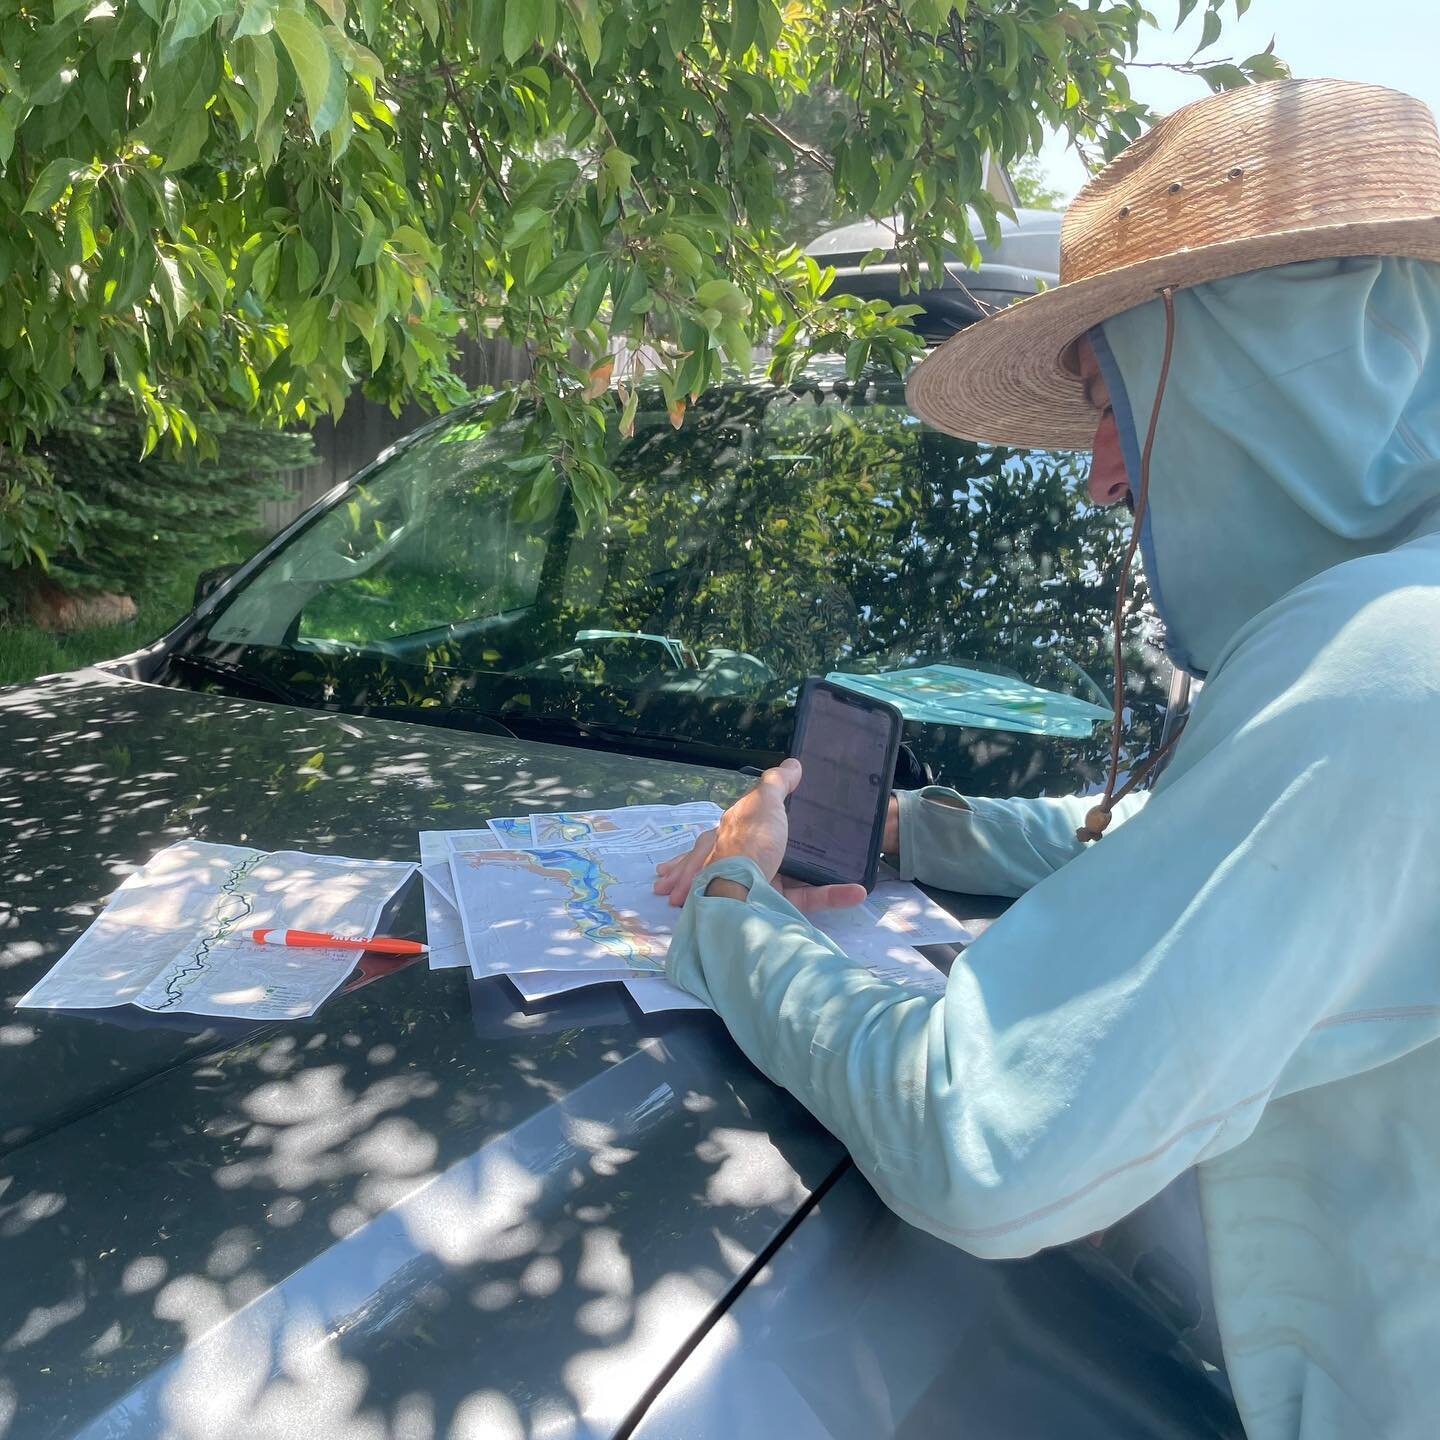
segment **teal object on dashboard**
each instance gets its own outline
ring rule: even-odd
[[[926,724],[951,725],[1072,738],[1089,738],[1098,722],[1109,720],[1109,711],[1088,701],[1033,685],[1019,679],[947,664],[934,664],[920,667],[867,674],[830,672],[825,679],[861,694],[886,701],[899,709],[906,720]]]

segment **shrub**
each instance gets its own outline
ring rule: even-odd
[[[218,448],[215,458],[201,459],[191,450],[179,458],[158,450],[141,459],[141,425],[126,401],[108,398],[104,403],[66,414],[43,442],[42,453],[58,491],[80,502],[79,544],[51,557],[50,577],[67,588],[113,590],[144,597],[163,585],[174,558],[208,551],[217,543],[257,529],[261,502],[288,494],[283,472],[307,465],[314,456],[310,436],[269,429],[239,415],[222,413],[212,420]]]

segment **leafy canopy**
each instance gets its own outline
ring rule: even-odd
[[[726,362],[745,368],[763,335],[783,377],[816,351],[843,352],[855,374],[870,360],[900,365],[915,347],[904,309],[823,297],[829,277],[790,242],[783,177],[799,164],[829,175],[835,212],[899,217],[898,255],[910,280],[969,248],[972,225],[993,233],[998,205],[982,186],[986,154],[1007,163],[1035,149],[1050,126],[1107,155],[1138,133],[1146,117],[1124,78],[1148,13],[1137,0],[406,0],[0,0],[0,560],[43,563],[54,546],[73,543],[84,505],[49,480],[34,443],[69,409],[116,385],[142,414],[145,447],[213,443],[212,414],[228,405],[280,424],[341,411],[354,385],[395,405],[412,396],[442,407],[459,398],[449,362],[458,334],[504,337],[529,349],[533,376],[497,400],[497,417],[523,397],[535,401],[534,450],[516,463],[516,480],[535,507],[566,481],[583,516],[604,508],[615,481],[603,462],[605,430],[634,423],[634,390],[605,390],[617,350],[642,346],[676,423]],[[788,135],[786,108],[822,84],[846,99],[821,146]],[[1269,54],[1195,68],[1216,88],[1280,70]],[[1218,38],[1222,0],[1206,0],[1205,43]]]

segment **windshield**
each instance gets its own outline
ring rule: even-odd
[[[514,498],[525,473],[520,419],[492,427],[463,415],[419,437],[293,534],[188,643],[191,652],[245,668],[307,702],[461,722],[466,714],[493,716],[518,732],[563,739],[565,730],[664,754],[663,742],[720,763],[759,763],[787,750],[797,687],[807,675],[839,675],[903,705],[911,750],[943,780],[1031,790],[1093,771],[1108,743],[1109,616],[1115,555],[1127,519],[1082,504],[1086,457],[979,446],[930,432],[909,414],[896,381],[769,386],[736,384],[705,395],[674,430],[657,395],[611,461],[622,486],[606,520],[584,529],[563,493],[537,514],[518,515]],[[1134,695],[1143,732],[1164,706],[1156,657],[1134,643]]]

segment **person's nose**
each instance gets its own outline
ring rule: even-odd
[[[1087,481],[1087,492],[1092,502],[1099,507],[1107,507],[1122,502],[1129,492],[1129,484],[1123,473],[1117,477],[1104,477],[1092,471]]]
[[[1126,471],[1116,422],[1113,413],[1107,411],[1100,421],[1093,444],[1091,467],[1086,484],[1087,495],[1095,506],[1106,507],[1122,502],[1131,491]]]

